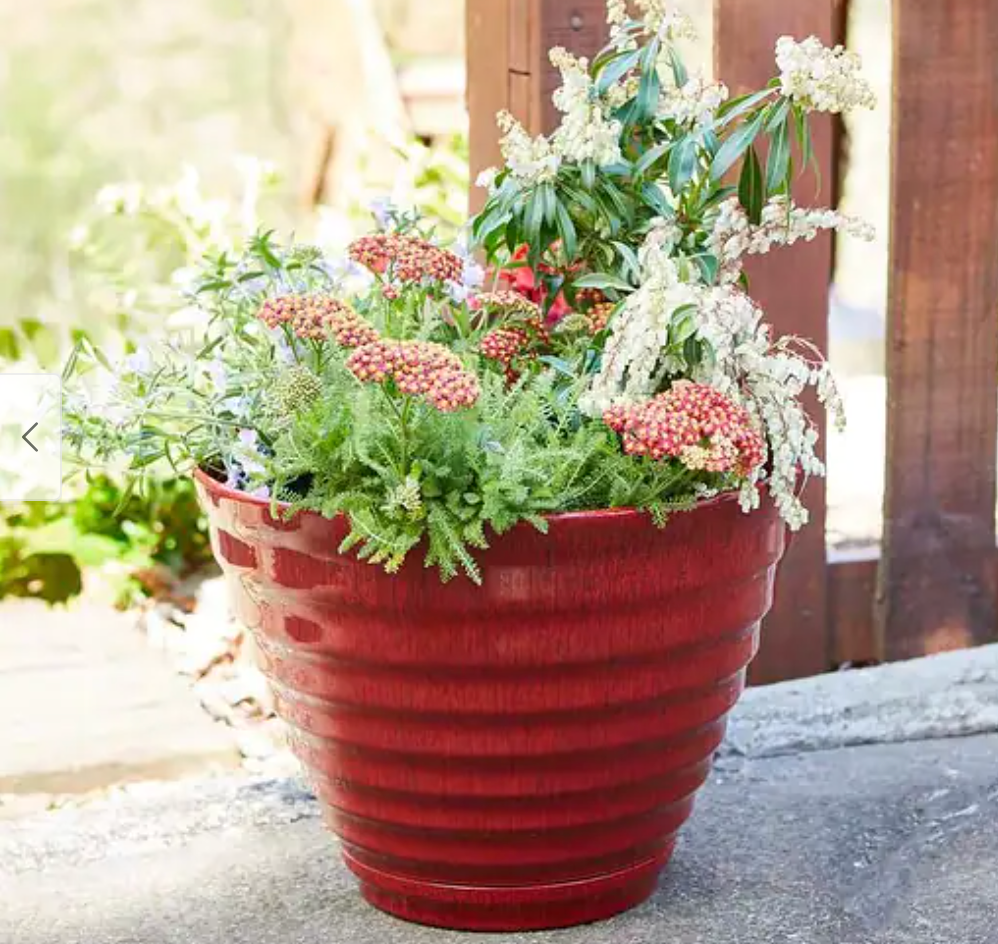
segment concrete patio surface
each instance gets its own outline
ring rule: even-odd
[[[241,759],[233,733],[202,712],[188,685],[135,628],[135,617],[84,600],[67,609],[50,608],[38,600],[5,601],[0,608],[0,789],[0,819],[8,802],[22,795],[77,794],[135,780],[169,778],[237,767]]]
[[[0,941],[9,944],[450,944],[478,939],[513,944],[990,944],[998,940],[998,896],[994,878],[998,852],[998,723],[993,712],[998,675],[998,646],[752,690],[737,711],[730,737],[660,887],[649,904],[611,921],[563,932],[473,936],[410,926],[377,913],[361,901],[308,792],[294,782],[238,778],[149,786],[113,800],[0,825]]]

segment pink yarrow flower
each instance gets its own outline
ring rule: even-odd
[[[352,348],[376,341],[379,336],[374,327],[364,320],[347,304],[331,296],[318,294],[309,295],[291,294],[267,299],[258,311],[258,318],[270,328],[287,325],[297,337],[304,339],[321,340],[333,338],[342,346]]]
[[[646,456],[655,459],[675,458],[691,469],[748,476],[765,461],[765,444],[750,414],[742,407],[713,387],[680,380],[670,390],[642,403],[615,406],[604,413],[604,422],[621,436],[624,450],[627,454]]]
[[[389,274],[393,280],[402,283],[421,283],[425,280],[438,283],[459,282],[463,279],[464,263],[459,256],[419,237],[396,233],[377,233],[358,238],[349,245],[348,252],[351,259],[379,275]]]
[[[477,377],[465,368],[458,357],[442,345],[432,342],[383,340],[360,347],[351,354],[346,363],[347,368],[362,382],[381,383],[391,377],[401,393],[423,398],[440,412],[451,412],[474,405],[480,394],[480,387]]]

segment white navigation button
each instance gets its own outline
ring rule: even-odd
[[[60,501],[62,482],[61,439],[61,377],[54,374],[30,374],[0,373],[0,500],[37,501]]]

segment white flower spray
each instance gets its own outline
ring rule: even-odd
[[[772,198],[763,209],[760,223],[753,226],[737,198],[730,198],[721,204],[707,242],[708,251],[717,257],[720,265],[719,281],[723,283],[735,283],[741,274],[745,255],[766,254],[775,246],[813,240],[823,230],[839,230],[866,241],[872,241],[875,236],[874,228],[863,220],[826,208],[806,208],[797,206],[781,195]]]
[[[784,96],[812,111],[839,113],[858,107],[875,108],[876,99],[871,86],[860,74],[861,64],[860,57],[841,46],[827,48],[814,35],[800,42],[788,36],[783,36],[776,42],[776,62],[780,72],[780,88]]]
[[[842,404],[832,375],[816,348],[790,335],[773,342],[769,326],[762,323],[762,312],[743,291],[730,284],[709,286],[699,280],[699,274],[686,260],[673,258],[674,245],[667,227],[654,228],[639,254],[642,269],[640,286],[628,297],[616,318],[605,346],[602,365],[579,405],[590,416],[599,417],[612,405],[640,401],[669,386],[673,377],[684,376],[717,389],[745,408],[757,420],[769,450],[767,484],[782,517],[794,531],[807,522],[807,511],[799,499],[800,485],[807,476],[824,474],[824,466],[816,454],[817,432],[799,400],[805,389],[812,386],[837,423],[843,423]],[[689,321],[692,336],[707,345],[711,355],[690,366],[668,348],[671,333],[680,321]],[[761,468],[741,488],[741,502],[746,511],[757,505]]]

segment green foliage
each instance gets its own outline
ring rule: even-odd
[[[564,408],[572,392],[558,385],[554,371],[523,380],[510,390],[500,374],[485,374],[481,398],[473,411],[452,415],[427,410],[409,430],[408,452],[421,458],[405,468],[399,430],[376,420],[380,398],[376,391],[361,397],[333,382],[321,402],[298,416],[293,428],[275,443],[274,472],[278,495],[290,500],[289,513],[308,508],[329,517],[346,513],[352,526],[340,550],[358,548],[360,556],[395,572],[416,545],[425,540],[425,564],[438,567],[445,581],[461,570],[477,582],[482,577],[472,551],[487,547],[490,538],[525,520],[544,530],[544,514],[584,509],[632,506],[652,510],[661,517],[668,508],[689,505],[676,497],[688,494],[694,482],[707,480],[677,463],[638,462],[621,454],[615,435],[601,424],[584,423],[576,410]],[[303,477],[310,477],[307,492],[298,498],[295,493]]]
[[[302,340],[280,326],[265,332],[256,316],[264,299],[290,294],[313,297],[346,292],[319,251],[307,246],[281,247],[266,232],[253,239],[242,258],[224,254],[207,260],[197,297],[205,322],[191,334],[112,366],[94,345],[82,345],[72,385],[83,384],[92,374],[116,376],[110,399],[99,406],[70,399],[65,409],[70,441],[90,463],[128,456],[132,477],[161,476],[165,466],[181,474],[197,464],[247,492],[263,491],[288,514],[309,508],[330,518],[344,514],[350,526],[340,549],[394,572],[416,548],[446,581],[461,571],[475,581],[482,579],[474,553],[521,520],[543,528],[545,515],[562,511],[623,506],[645,508],[661,519],[670,508],[688,504],[696,486],[725,487],[726,476],[692,471],[675,461],[636,460],[622,453],[617,436],[603,424],[583,418],[576,403],[583,386],[590,338],[569,320],[548,337],[549,352],[524,362],[525,372],[512,386],[503,367],[478,353],[483,335],[504,321],[449,297],[439,284],[412,282],[385,296],[392,274],[386,272],[351,296],[352,304],[383,337],[433,343],[451,351],[481,390],[473,407],[444,412],[420,397],[405,395],[393,380],[364,384],[345,366],[351,352],[330,339]],[[395,216],[405,236],[419,233],[417,218]]]
[[[142,591],[132,574],[158,563],[180,573],[197,568],[210,560],[210,549],[204,519],[191,481],[184,479],[151,483],[145,494],[125,491],[106,476],[91,476],[79,496],[65,503],[29,503],[21,505],[4,505],[0,523],[0,596],[34,596],[51,603],[63,603],[82,592],[84,570],[112,563],[120,564],[123,572],[119,595],[124,602]]]
[[[520,178],[508,167],[499,170],[488,202],[473,223],[473,235],[495,265],[505,265],[516,248],[529,246],[528,263],[536,271],[545,266],[563,274],[569,303],[579,288],[611,284],[605,273],[632,273],[631,259],[657,220],[668,219],[680,227],[682,252],[692,258],[703,258],[706,240],[719,204],[734,192],[753,223],[758,223],[768,198],[789,192],[794,170],[790,145],[790,130],[793,125],[804,153],[804,168],[811,159],[808,115],[804,107],[782,96],[776,79],[760,91],[729,100],[710,114],[679,120],[658,108],[665,75],[680,89],[690,79],[679,53],[668,38],[650,35],[636,26],[625,34],[634,44],[610,45],[594,58],[589,69],[595,93],[605,97],[613,88],[630,90],[625,101],[615,108],[614,116],[621,124],[621,161],[601,167],[592,161],[561,160],[552,179],[541,182]],[[758,156],[761,141],[768,138],[768,159],[764,173]],[[598,285],[588,273],[600,273]]]

